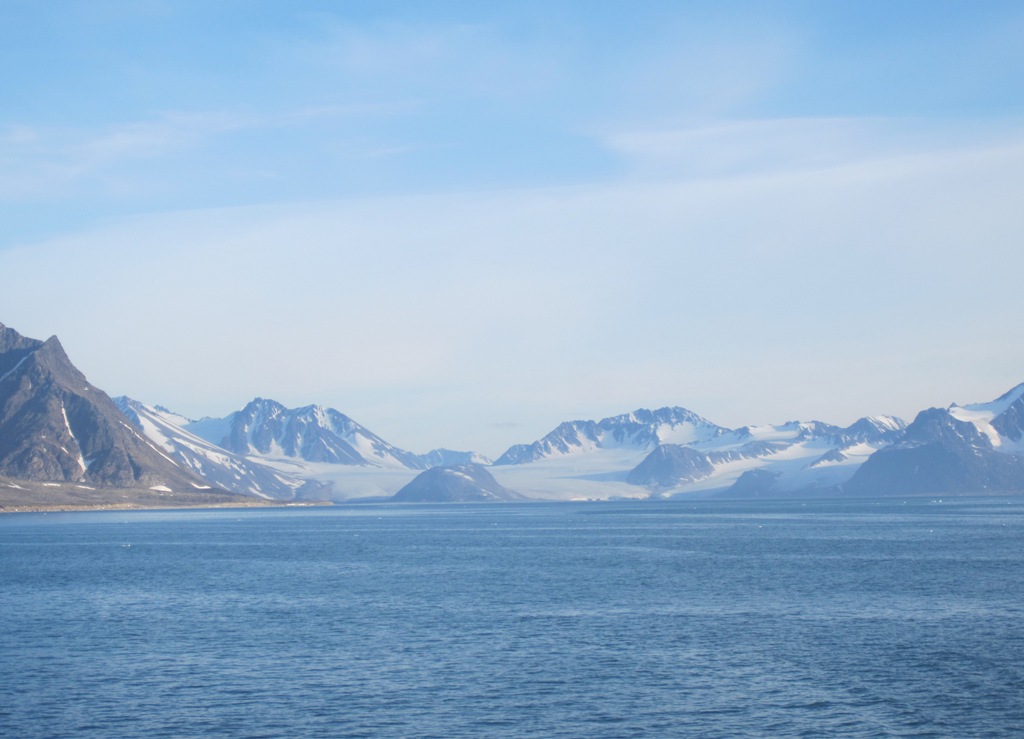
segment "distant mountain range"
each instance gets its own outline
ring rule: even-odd
[[[438,449],[419,455],[395,447],[347,416],[333,409],[317,406],[290,409],[275,401],[257,398],[240,410],[222,418],[189,419],[161,406],[149,406],[125,396],[114,399],[126,417],[167,454],[214,485],[229,491],[274,499],[317,500],[332,496],[335,485],[331,477],[345,479],[345,469],[388,470],[405,473],[448,465],[490,464],[490,460],[476,453]],[[342,484],[338,497],[356,497]],[[335,475],[322,474],[333,467]]]
[[[401,501],[491,500],[706,496],[892,495],[938,493],[999,493],[1024,491],[1024,383],[991,402],[922,411],[909,425],[894,416],[865,417],[845,428],[816,421],[728,429],[683,408],[642,409],[605,419],[567,421],[533,443],[514,445],[493,462],[474,452],[437,449],[420,455],[396,447],[337,410],[316,405],[290,409],[273,400],[259,398],[223,418],[192,419],[124,397],[113,399],[89,384],[69,360],[55,336],[45,341],[26,338],[0,323],[0,479],[160,490],[217,490],[279,500],[350,499],[368,497]]]
[[[288,500],[298,498],[319,498],[320,494],[329,492],[327,485],[309,481],[262,464],[258,461],[217,446],[191,432],[186,428],[193,422],[160,406],[150,407],[129,398],[122,396],[113,400],[125,417],[149,439],[179,464],[206,480],[211,486],[234,492],[271,499]]]
[[[344,465],[359,465],[401,469],[422,470],[441,465],[473,463],[489,464],[490,460],[476,453],[436,449],[420,456],[390,444],[347,416],[333,409],[317,405],[288,409],[276,401],[256,398],[241,410],[219,419],[209,418],[187,422],[182,427],[191,433],[236,454],[273,458],[299,459],[307,462]]]

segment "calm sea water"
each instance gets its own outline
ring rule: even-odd
[[[307,509],[0,515],[0,735],[7,737],[173,737],[486,736],[605,737],[706,735],[999,736],[1024,734],[1024,501],[1019,498],[848,502],[740,502],[372,506]]]

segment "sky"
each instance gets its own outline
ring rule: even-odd
[[[679,404],[725,427],[813,419],[846,425],[867,414],[912,417],[923,408],[991,400],[1024,380],[1024,206],[1024,4],[922,0],[771,2],[313,2],[149,0],[0,0],[0,322],[34,338],[56,335],[93,385],[194,417],[227,415],[255,397],[335,407],[399,447],[473,449],[495,457],[510,445],[537,439],[562,422]]]

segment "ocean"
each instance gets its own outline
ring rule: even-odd
[[[0,737],[335,737],[1024,736],[1024,498],[907,499],[852,501],[728,501],[440,505],[373,505],[306,508],[19,514],[0,515]]]

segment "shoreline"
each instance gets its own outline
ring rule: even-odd
[[[94,487],[73,483],[40,482],[8,479],[0,479],[0,513],[35,513],[84,511],[153,510],[201,508],[242,508],[323,505],[322,501],[301,501],[259,498],[220,490],[191,490],[169,491],[136,488]]]
[[[129,502],[84,504],[17,505],[0,504],[0,515],[22,513],[79,512],[114,511],[145,511],[168,510],[248,508],[279,508],[329,506],[334,504],[329,501],[303,502],[271,501],[252,500],[254,501],[209,502],[203,503],[170,503],[163,505],[148,503],[133,503]]]

